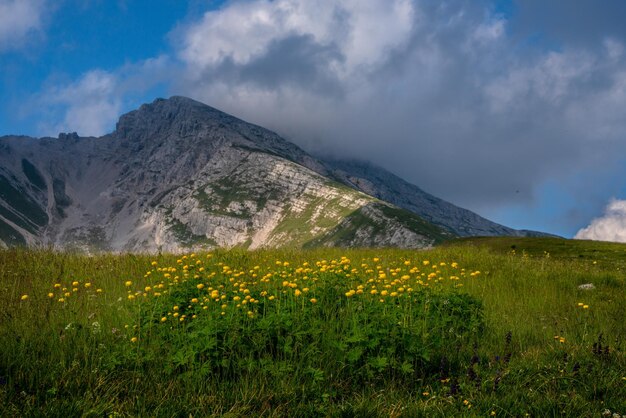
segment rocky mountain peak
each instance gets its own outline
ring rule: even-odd
[[[137,109],[121,116],[116,126],[115,136],[121,139],[134,140],[152,137],[159,135],[173,135],[183,137],[198,135],[212,126],[235,123],[237,119],[209,106],[185,97],[174,96],[169,99],[158,98],[151,103],[142,105]]]

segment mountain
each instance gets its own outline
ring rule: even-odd
[[[548,234],[525,230],[516,230],[496,223],[482,217],[473,212],[455,205],[425,192],[418,187],[409,183],[388,171],[369,162],[349,160],[325,159],[326,165],[334,177],[350,187],[409,211],[421,217],[427,221],[461,237],[474,236],[552,236]]]
[[[186,97],[156,100],[122,116],[113,133],[97,138],[63,134],[56,138],[37,138],[6,136],[0,138],[0,246],[25,245],[44,246],[85,251],[179,251],[203,248],[226,247],[260,248],[267,247],[358,246],[424,248],[458,235],[518,235],[517,231],[503,227],[427,194],[387,172],[367,164],[319,160],[274,133]]]

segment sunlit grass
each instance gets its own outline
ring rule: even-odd
[[[43,251],[13,250],[0,252],[0,415],[157,415],[313,416],[326,415],[372,416],[492,415],[505,416],[544,415],[597,416],[606,409],[626,415],[626,359],[624,354],[626,286],[622,272],[625,262],[619,245],[598,258],[570,256],[559,241],[558,255],[549,253],[555,242],[521,241],[510,244],[494,240],[491,249],[463,243],[427,251],[384,250],[236,251],[159,256],[105,255],[92,257]],[[571,251],[593,254],[593,243],[575,244]],[[578,289],[585,283],[594,283],[594,290]]]

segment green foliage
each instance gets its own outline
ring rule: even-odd
[[[478,337],[483,328],[481,303],[471,296],[453,291],[431,291],[427,289],[413,294],[410,298],[382,303],[377,299],[352,299],[343,304],[342,276],[329,274],[320,276],[315,292],[320,299],[319,304],[285,293],[281,300],[270,301],[254,290],[249,295],[260,302],[239,309],[220,303],[208,303],[204,306],[190,301],[201,299],[206,292],[197,288],[194,281],[180,282],[166,295],[142,309],[141,334],[161,350],[156,357],[164,359],[166,371],[177,374],[200,368],[204,373],[217,374],[223,378],[236,381],[244,374],[252,374],[270,379],[287,371],[303,383],[331,385],[333,379],[350,380],[356,385],[389,378],[406,379],[408,384],[418,376],[424,376],[438,365],[438,355],[449,347],[458,346]],[[161,318],[166,318],[167,324],[161,326]],[[172,321],[172,312],[179,314]],[[184,324],[180,324],[179,318],[185,318]],[[195,314],[198,318],[187,323]],[[337,304],[322,302],[335,300]]]
[[[502,240],[500,250],[461,244],[420,252],[396,250],[226,251],[190,256],[82,255],[15,249],[0,252],[0,416],[369,416],[589,416],[600,416],[606,408],[614,413],[626,414],[626,330],[623,325],[626,288],[623,272],[623,245],[595,246],[597,259],[544,252],[537,240],[520,240],[515,252]],[[592,254],[595,243],[574,243],[572,248]],[[594,283],[595,289],[589,292],[578,288],[581,283]],[[390,294],[404,286],[403,296]],[[242,304],[247,295],[254,301]]]

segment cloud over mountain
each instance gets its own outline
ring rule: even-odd
[[[503,14],[492,1],[353,0],[347,1],[251,0],[225,2],[219,7],[188,16],[171,31],[169,50],[162,55],[116,68],[89,70],[76,80],[47,89],[43,94],[49,113],[44,127],[56,136],[55,129],[78,130],[81,135],[101,134],[113,129],[115,109],[127,110],[142,102],[141,93],[161,85],[160,95],[183,94],[274,130],[313,152],[368,159],[453,202],[481,211],[503,205],[531,204],[548,180],[570,185],[574,176],[594,176],[599,166],[619,177],[621,156],[626,154],[626,145],[622,133],[626,131],[626,34],[616,22],[623,21],[596,10],[609,24],[604,28],[587,22],[578,12],[558,13],[569,6],[559,0],[559,8],[534,1],[514,2],[516,14]],[[609,1],[613,15],[625,17],[622,5]],[[91,89],[97,80],[111,82],[105,89]],[[580,22],[579,33],[567,29],[567,22]],[[601,194],[601,202],[618,192],[606,189]],[[75,100],[55,99],[57,92],[64,98],[71,93]],[[590,14],[592,1],[580,2]],[[538,35],[532,32],[534,21],[542,31]]]
[[[227,3],[222,9],[210,11],[176,31],[174,46],[187,71],[174,89],[273,128],[312,150],[334,149],[338,153],[373,159],[427,188],[474,207],[531,199],[535,187],[548,177],[563,176],[601,160],[612,160],[626,123],[621,109],[626,108],[625,62],[621,40],[606,38],[593,48],[578,46],[546,51],[519,43],[508,33],[510,23],[483,2],[446,2],[434,4],[418,1],[319,2],[312,3],[299,0],[259,1]]]

